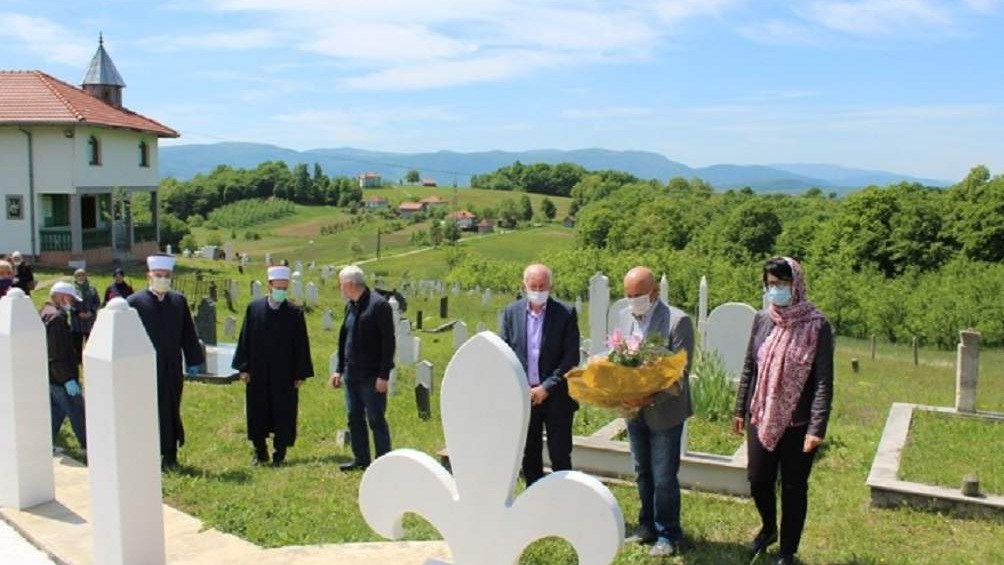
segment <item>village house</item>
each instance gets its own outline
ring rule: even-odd
[[[0,254],[19,250],[41,264],[56,266],[101,264],[138,259],[159,250],[158,161],[158,139],[180,137],[177,131],[122,106],[122,91],[126,85],[99,38],[99,45],[79,88],[41,71],[0,71],[0,193],[5,208],[0,218]]]
[[[476,222],[477,218],[476,215],[469,211],[465,210],[461,210],[447,215],[447,221],[453,221],[461,230],[472,231],[476,229]]]
[[[410,218],[416,214],[425,212],[427,208],[425,204],[420,202],[415,202],[407,201],[400,204],[397,209],[399,216],[406,219]]]
[[[383,197],[377,196],[371,196],[363,200],[364,208],[368,210],[381,210],[389,208],[389,203],[387,199]]]
[[[382,185],[382,178],[378,173],[372,172],[366,172],[359,175],[359,186],[361,189],[372,188],[380,188]]]

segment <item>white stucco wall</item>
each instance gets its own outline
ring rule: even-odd
[[[15,127],[0,127],[0,206],[4,207],[0,211],[0,253],[7,253],[17,250],[27,251],[30,247],[30,230],[28,192],[27,137]],[[6,211],[6,195],[21,195],[24,207],[22,220],[7,220]]]
[[[78,127],[75,138],[76,150],[75,168],[76,172],[75,185],[80,188],[93,187],[155,187],[159,185],[157,139],[154,135],[131,131],[84,127]],[[96,136],[101,144],[101,166],[89,166],[88,139],[92,135]],[[144,139],[149,147],[149,167],[140,167],[139,144]]]

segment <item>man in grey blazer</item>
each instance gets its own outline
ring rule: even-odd
[[[688,315],[681,310],[667,305],[659,298],[656,280],[651,270],[644,267],[634,267],[624,277],[624,293],[630,304],[621,314],[616,328],[625,336],[635,335],[644,338],[654,334],[660,335],[667,349],[673,351],[686,350],[688,357],[686,373],[678,386],[632,403],[633,407],[640,408],[638,415],[628,421],[628,432],[641,503],[638,528],[634,536],[636,540],[645,543],[656,542],[651,551],[652,557],[679,554],[683,535],[680,519],[680,486],[677,474],[680,466],[682,433],[685,420],[692,415],[689,381],[689,374],[694,345],[693,325]]]

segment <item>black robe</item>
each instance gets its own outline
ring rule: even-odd
[[[187,366],[201,365],[205,363],[203,352],[186,299],[183,295],[173,291],[168,292],[162,301],[156,295],[148,289],[134,294],[127,299],[130,306],[136,310],[156,351],[157,367],[158,407],[161,453],[174,451],[183,444],[185,438],[180,409],[184,380],[182,353]]]
[[[298,403],[298,392],[293,382],[314,376],[307,329],[303,310],[287,301],[274,310],[270,307],[267,296],[250,303],[246,312],[232,366],[236,370],[250,374],[250,380],[246,387],[247,437],[252,441],[265,439],[274,432],[276,445],[292,446],[296,438]]]

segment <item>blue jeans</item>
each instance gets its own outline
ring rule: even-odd
[[[628,420],[628,433],[641,505],[639,516],[639,525],[651,528],[659,539],[678,542],[683,538],[680,516],[681,497],[678,477],[681,455],[682,424],[664,431],[657,432],[650,429],[641,417]]]
[[[64,386],[49,384],[50,393],[52,436],[54,445],[64,420],[68,417],[73,431],[81,447],[85,450],[87,445],[86,440],[85,413],[83,395],[72,397],[68,394]]]
[[[375,378],[358,378],[347,374],[344,382],[345,388],[351,444],[355,463],[366,467],[371,461],[369,438],[369,431],[372,431],[377,458],[391,451],[391,440],[389,427],[385,415],[387,404],[387,394],[375,391]]]

